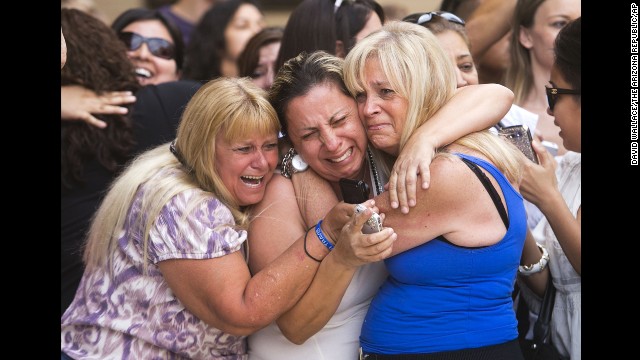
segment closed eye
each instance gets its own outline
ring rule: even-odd
[[[265,144],[264,147],[265,150],[271,150],[278,149],[278,143],[276,142],[273,143]]]
[[[253,146],[244,146],[242,147],[238,147],[234,149],[234,151],[242,153],[249,153],[253,150]]]
[[[318,131],[316,130],[306,133],[302,134],[301,137],[303,140],[307,140],[309,139],[318,133]]]
[[[342,124],[346,121],[347,117],[348,116],[344,115],[336,119],[330,124],[335,127],[338,126]]]

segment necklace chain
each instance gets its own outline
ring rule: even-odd
[[[369,162],[370,168],[374,178],[376,194],[373,195],[378,195],[382,193],[382,185],[381,187],[379,176],[371,150],[367,147],[367,151]]]

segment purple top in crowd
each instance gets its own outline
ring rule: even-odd
[[[148,274],[143,274],[143,225],[131,227],[141,210],[142,186],[136,197],[112,258],[112,264],[85,271],[73,301],[62,317],[61,332],[61,350],[75,359],[223,359],[244,360],[248,359],[245,337],[230,335],[203,322],[185,308],[175,296],[164,279],[157,265],[161,261],[171,259],[211,259],[239,251],[247,236],[246,231],[233,229],[234,220],[230,210],[214,197],[210,197],[196,206],[185,218],[181,218],[191,197],[203,195],[200,189],[188,190],[177,195],[164,207],[153,225],[149,236],[148,249],[149,259]]]
[[[190,38],[192,32],[196,25],[178,16],[171,11],[171,4],[165,5],[157,9],[158,11],[164,15],[172,21],[180,30],[182,34],[185,47],[188,45]]]

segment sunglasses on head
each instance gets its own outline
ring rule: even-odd
[[[146,43],[149,50],[154,56],[169,60],[174,59],[175,53],[175,46],[170,42],[161,38],[147,38],[132,32],[121,32],[119,35],[120,40],[126,45],[129,51],[134,51],[141,47],[143,43]]]
[[[465,26],[465,21],[459,17],[454,14],[448,12],[442,11],[433,11],[431,12],[427,12],[422,15],[416,20],[416,24],[421,25],[430,22],[433,18],[433,16],[438,16],[447,20],[451,22],[459,24]]]
[[[581,90],[567,89],[552,87],[550,88],[545,86],[547,98],[550,110],[553,111],[555,105],[557,101],[558,96],[564,94],[577,95],[581,94]]]

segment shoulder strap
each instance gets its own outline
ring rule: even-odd
[[[490,195],[495,206],[500,215],[505,226],[508,230],[509,224],[509,220],[506,211],[502,202],[499,195],[492,184],[489,179],[479,167],[473,162],[463,157],[459,158],[474,172]]]
[[[555,298],[556,290],[550,275],[549,276],[545,293],[541,305],[539,316],[534,326],[534,340],[537,344],[548,343],[550,334],[550,324]]]

